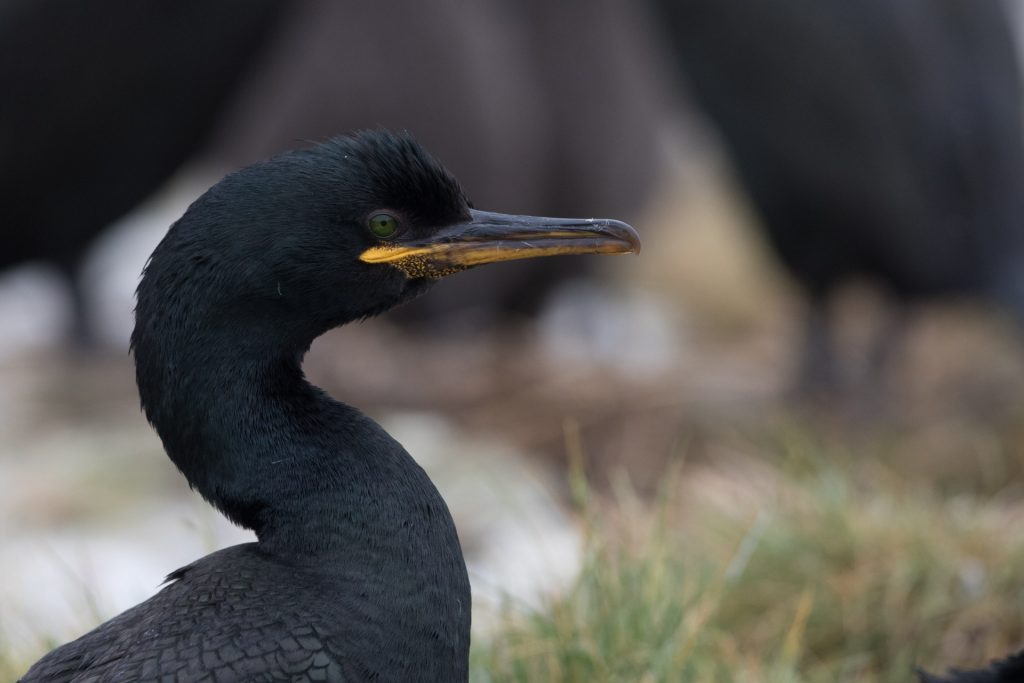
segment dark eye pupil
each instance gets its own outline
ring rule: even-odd
[[[388,214],[378,214],[370,218],[369,224],[371,230],[377,237],[388,237],[394,234],[397,229],[397,222],[395,218]]]

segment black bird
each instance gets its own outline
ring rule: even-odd
[[[237,524],[255,531],[259,541],[218,551],[172,573],[159,594],[44,657],[23,678],[24,683],[106,681],[458,681],[467,679],[471,591],[455,527],[445,503],[425,473],[396,441],[359,411],[331,399],[304,379],[300,361],[314,339],[328,329],[378,314],[423,292],[437,279],[479,264],[558,254],[622,253],[640,250],[635,230],[617,221],[554,219],[490,213],[471,209],[457,181],[408,137],[370,131],[286,154],[227,176],[192,205],[154,251],[140,283],[132,344],[142,405],[172,460],[199,493]]]
[[[967,671],[953,670],[945,677],[941,678],[919,671],[921,683],[1018,683],[1024,680],[1024,650],[1015,655],[999,661],[993,662],[987,670]]]
[[[1024,322],[1024,159],[1021,75],[1002,0],[781,0],[767,4],[742,0],[655,0],[691,94],[716,127],[758,211],[769,242],[810,299],[804,379],[807,384],[834,384],[834,355],[826,324],[830,296],[851,278],[870,278],[889,292],[900,306],[926,299],[968,294],[1000,303]]]

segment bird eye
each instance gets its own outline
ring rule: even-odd
[[[371,232],[376,236],[380,238],[387,238],[391,237],[397,232],[398,226],[398,220],[393,216],[386,213],[377,213],[369,218],[369,227]]]

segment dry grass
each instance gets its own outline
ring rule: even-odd
[[[473,679],[480,682],[597,681],[808,681],[912,681],[914,667],[925,664],[934,669],[980,662],[1020,646],[1024,638],[1024,535],[1019,533],[1024,510],[1019,500],[992,500],[985,494],[942,497],[925,481],[908,481],[887,464],[783,449],[756,463],[734,456],[725,462],[687,466],[666,477],[658,500],[644,504],[622,484],[608,502],[596,503],[579,476],[574,484],[588,541],[585,567],[573,589],[536,612],[507,605],[500,633],[474,649]]]

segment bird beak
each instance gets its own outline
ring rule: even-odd
[[[623,222],[605,219],[566,219],[516,215],[470,210],[470,220],[448,226],[429,238],[404,243],[384,244],[369,248],[360,255],[360,260],[369,263],[387,263],[400,269],[410,277],[440,277],[475,266],[503,261],[562,255],[640,253],[641,244],[636,230]]]

